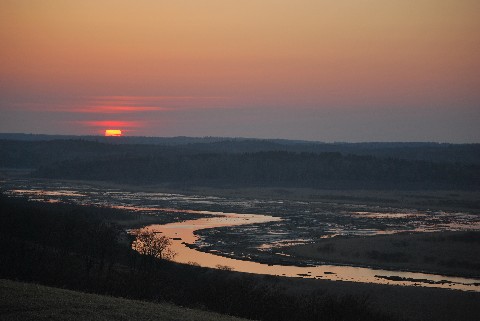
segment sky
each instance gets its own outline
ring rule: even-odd
[[[16,132],[53,134],[101,135],[107,129],[121,129],[125,135],[146,136],[216,136],[300,139],[330,142],[389,141],[424,141],[480,144],[480,0],[201,0],[81,0],[0,0],[0,132]]]

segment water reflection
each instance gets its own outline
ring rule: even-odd
[[[462,290],[479,291],[480,280],[465,278],[418,273],[394,271],[345,266],[338,266],[328,265],[300,267],[296,266],[272,265],[243,260],[239,260],[218,255],[213,251],[206,253],[190,247],[198,241],[195,231],[202,229],[258,223],[263,223],[280,220],[278,217],[250,214],[221,213],[222,217],[216,216],[163,225],[152,225],[147,228],[168,237],[172,240],[172,248],[177,254],[173,260],[180,263],[193,264],[212,268],[227,267],[232,270],[242,272],[281,276],[326,279],[336,281],[345,281],[412,286],[420,286],[444,288]]]
[[[214,268],[227,267],[243,272],[345,281],[436,287],[480,291],[479,280],[418,273],[399,272],[346,266],[290,266],[262,264],[248,260],[255,256],[250,252],[236,253],[249,247],[271,255],[285,256],[277,250],[282,246],[338,235],[365,235],[388,234],[406,231],[480,230],[480,216],[464,213],[437,211],[418,211],[414,209],[397,209],[359,204],[343,204],[314,202],[282,201],[196,196],[187,196],[179,194],[150,192],[134,192],[111,188],[100,188],[87,184],[38,180],[7,180],[1,184],[7,195],[24,195],[35,201],[52,202],[62,202],[109,207],[137,212],[141,215],[160,215],[168,218],[169,224],[148,227],[172,239],[173,250],[178,253],[174,259],[178,262]],[[182,214],[198,215],[199,219],[182,221]],[[239,260],[221,255],[234,255],[245,259]],[[204,252],[194,249],[194,245],[210,251]]]

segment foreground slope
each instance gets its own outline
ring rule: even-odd
[[[77,320],[81,321],[86,320],[157,320],[168,321],[178,320],[201,321],[236,321],[247,320],[209,312],[185,308],[165,303],[158,304],[84,293],[7,280],[0,280],[0,320],[60,320],[70,321]]]

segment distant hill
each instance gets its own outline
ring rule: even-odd
[[[346,189],[350,188],[427,189],[480,189],[480,144],[395,143],[317,143],[298,141],[232,138],[187,138],[97,137],[98,141],[83,138],[38,140],[36,135],[5,134],[28,138],[19,140],[0,139],[0,168],[32,169],[36,177],[101,180],[143,184],[167,183],[180,184],[194,184],[220,187],[235,186],[274,186]],[[154,140],[158,143],[147,143],[141,139]],[[141,143],[127,143],[138,139]]]
[[[152,145],[118,145],[78,139],[76,140],[18,141],[19,140],[0,140],[0,167],[15,168],[37,168],[46,165],[67,160],[86,160],[97,159],[107,157],[116,157],[130,154],[135,155],[148,154],[154,152],[174,152],[166,146]]]
[[[336,152],[346,155],[350,154],[359,155],[367,155],[385,158],[393,158],[411,160],[473,164],[480,164],[480,144],[459,144],[419,143],[398,142],[386,143],[330,143],[310,142],[267,140],[244,140],[236,139],[234,140],[224,140],[205,144],[193,143],[188,146],[189,150],[194,150],[206,152],[240,153],[266,151],[281,151],[315,153]]]
[[[250,153],[203,153],[193,154],[171,153],[159,153],[119,156],[88,160],[68,160],[39,168],[34,174],[36,177],[110,181],[137,184],[147,184],[170,183],[188,185],[224,187],[296,187],[329,189],[480,189],[480,165],[474,165],[443,163],[387,158],[359,155],[343,155],[339,153],[299,153],[280,151]]]
[[[232,138],[220,137],[189,137],[185,136],[169,137],[134,136],[109,137],[97,135],[57,135],[35,134],[13,133],[0,133],[0,140],[38,141],[69,140],[79,140],[115,144],[149,144],[172,145],[179,145],[197,143],[209,143],[227,140],[232,140]],[[238,138],[238,140],[248,140],[244,138]]]
[[[30,163],[34,163],[37,159],[46,159],[35,153],[49,154],[51,159],[57,153],[61,144],[69,146],[63,149],[59,160],[80,156],[76,152],[85,153],[85,148],[89,145],[89,151],[105,154],[107,150],[120,153],[126,151],[138,153],[155,150],[161,147],[172,147],[178,151],[192,153],[206,152],[211,153],[244,153],[266,151],[281,151],[315,153],[336,152],[344,154],[366,155],[389,158],[470,164],[480,164],[480,144],[445,144],[427,142],[421,143],[398,142],[344,143],[327,143],[296,140],[211,137],[149,137],[133,136],[115,137],[93,136],[51,135],[16,134],[0,133],[0,151],[5,155],[0,155],[0,166],[12,166],[7,164],[6,158],[13,160],[17,156],[31,156]],[[18,167],[17,161],[10,161],[14,166]],[[124,145],[132,145],[129,147],[121,147]],[[22,159],[19,164],[26,163]]]

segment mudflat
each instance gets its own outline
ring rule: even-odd
[[[465,232],[403,233],[388,235],[380,235],[365,237],[338,237],[322,239],[312,244],[294,246],[289,248],[285,248],[284,251],[299,260],[307,259],[332,264],[344,264],[374,267],[385,269],[403,270],[421,272],[468,277],[480,277],[480,231],[467,231]]]

